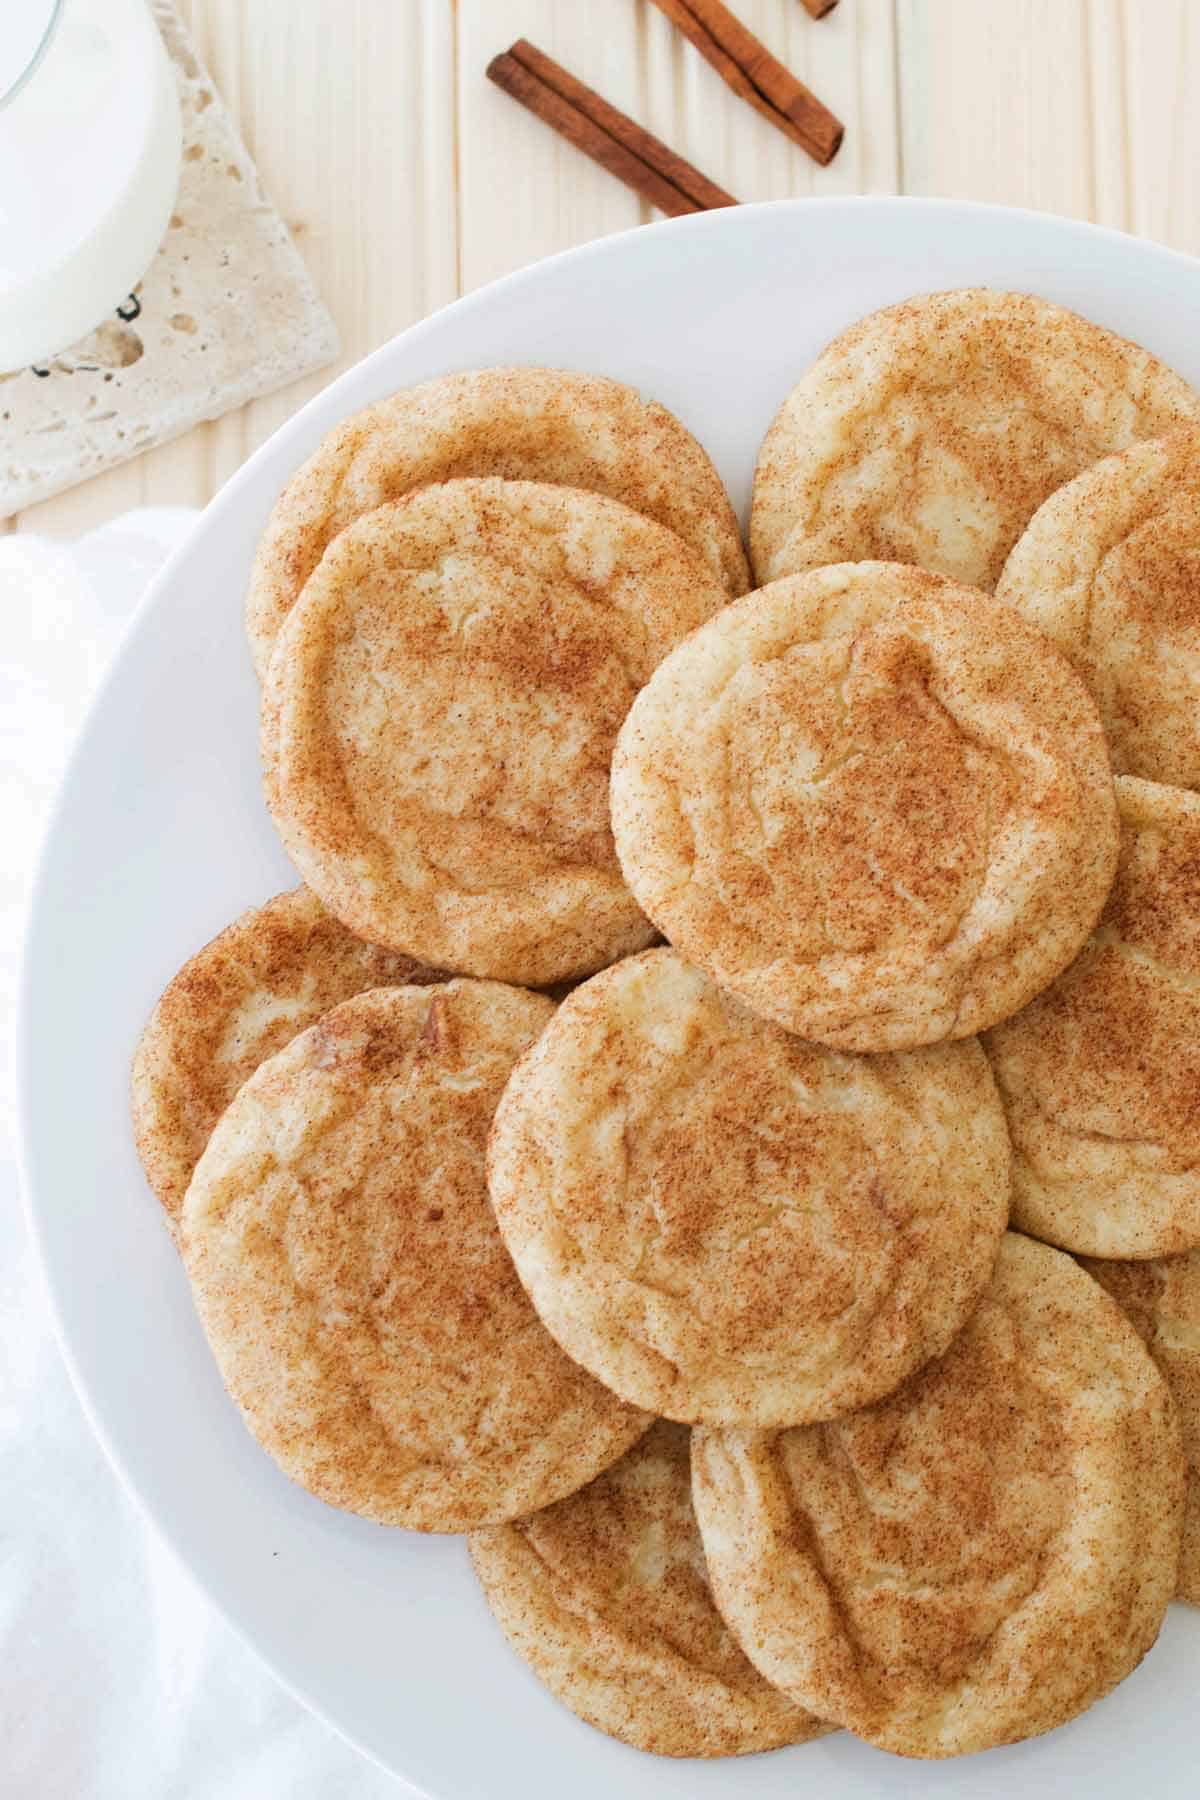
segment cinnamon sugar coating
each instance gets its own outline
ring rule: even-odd
[[[798,1034],[860,1052],[904,1048],[972,1034],[1021,1007],[1070,962],[1094,926],[1115,870],[1118,827],[1106,749],[1095,706],[1065,660],[1041,633],[985,596],[908,565],[840,564],[782,580],[729,606],[667,657],[638,696],[621,730],[613,763],[612,814],[617,851],[629,885],[650,918],[681,952],[750,1006]]]
[[[369,945],[348,931],[302,886],[247,911],[186,962],[164,990],[148,1022],[133,1061],[132,1082],[134,1135],[146,1176],[175,1229],[191,1175],[219,1117],[243,1083],[259,1065],[336,1004],[375,987],[429,984],[443,977],[413,959]]]
[[[1100,1257],[1136,1259],[1178,1254],[1200,1242],[1200,795],[1120,776],[1116,783],[1121,820],[1121,853],[1116,881],[1096,930],[1074,964],[1027,1008],[987,1034],[985,1044],[1005,1107],[1013,1144],[1013,1218],[1022,1229],[1064,1248]]]
[[[256,555],[247,601],[247,626],[257,671],[263,677],[282,622],[332,539],[355,519],[415,489],[460,477],[487,476],[555,483],[607,495],[679,533],[730,595],[743,594],[751,583],[740,533],[721,480],[701,445],[670,412],[623,383],[574,371],[504,367],[449,374],[401,391],[340,423],[294,475],[276,503]]]
[[[1053,495],[1036,513],[1009,557],[996,593],[1054,639],[1083,677],[1102,715],[1115,771],[1192,789],[1200,784],[1200,427],[1189,426],[1100,461]]]
[[[432,486],[355,521],[330,546],[282,630],[264,688],[263,745],[268,803],[282,839],[305,878],[335,915],[362,936],[457,971],[540,987],[585,974],[651,942],[654,933],[622,880],[607,815],[609,766],[616,733],[636,691],[680,638],[726,604],[725,591],[677,535],[612,500],[559,486],[483,479]]]
[[[1189,1470],[1187,1506],[1176,1597],[1200,1607],[1200,1250],[1180,1256],[1133,1263],[1082,1258],[1084,1267],[1118,1302],[1147,1346],[1171,1390],[1180,1419]]]
[[[489,1186],[500,1227],[535,1307],[566,1351],[628,1400],[674,1419],[771,1427],[827,1417],[876,1400],[949,1345],[987,1284],[1009,1211],[1009,1154],[1003,1115],[981,1050],[974,1041],[867,1059],[840,1054],[790,1036],[723,994],[670,949],[657,949],[608,969],[572,993],[515,1071],[498,1108],[489,1151]]]
[[[455,1532],[513,1517],[573,1492],[625,1451],[650,1423],[567,1359],[540,1323],[521,1287],[488,1205],[483,1157],[493,1109],[513,1064],[554,1012],[550,1000],[496,984],[457,980],[440,987],[380,989],[341,1004],[257,1070],[222,1117],[191,1181],[182,1220],[182,1249],[198,1312],[224,1380],[252,1432],[287,1474],[324,1500],[385,1524]]]
[[[775,1433],[697,1431],[693,1438],[694,1500],[716,1599],[752,1662],[796,1701],[894,1754],[931,1758],[963,1754],[1038,1735],[1078,1715],[1130,1673],[1154,1642],[1175,1584],[1184,1504],[1185,1467],[1177,1419],[1165,1383],[1121,1310],[1069,1256],[1011,1234],[1004,1241],[991,1288],[950,1350],[888,1400],[835,1423]]]
[[[661,1420],[622,1459],[578,1493],[524,1519],[471,1534],[470,1554],[487,1602],[509,1642],[557,1698],[588,1723],[644,1751],[682,1757],[717,1757],[763,1751],[811,1740],[829,1730],[767,1683],[742,1652],[714,1605],[691,1499],[688,1430]]]
[[[873,559],[912,562],[985,590],[994,587],[1008,553],[1036,510],[1052,492],[1102,456],[1200,415],[1200,396],[1149,352],[1061,307],[1032,295],[974,288],[918,296],[869,314],[829,343],[785,400],[762,445],[756,470],[750,532],[753,567],[760,585],[819,565],[847,560]]]

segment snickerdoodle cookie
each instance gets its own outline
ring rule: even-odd
[[[365,944],[331,916],[312,893],[301,886],[247,911],[189,960],[167,985],[149,1020],[133,1061],[132,1096],[135,1140],[146,1175],[174,1228],[193,1170],[220,1116],[245,1080],[264,1061],[336,1004],[373,987],[427,984],[441,977],[412,959]]]
[[[765,1681],[739,1647],[714,1605],[691,1499],[688,1430],[661,1420],[622,1459],[580,1492],[526,1518],[476,1532],[470,1539],[470,1554],[488,1604],[510,1643],[556,1697],[586,1722],[642,1750],[680,1757],[716,1757],[763,1751],[810,1740],[828,1730]]]
[[[674,1419],[767,1427],[827,1418],[878,1399],[949,1345],[987,1284],[1009,1211],[1009,1152],[1002,1111],[979,1044],[970,1041],[864,1060],[792,1037],[725,995],[669,948],[626,960],[573,991],[516,1070],[498,1107],[489,1152],[489,1185],[501,1230],[540,1316],[563,1348],[626,1399]]]
[[[988,597],[911,566],[865,562],[832,566],[778,582],[729,606],[667,657],[634,701],[613,761],[612,816],[618,855],[630,886],[649,917],[682,953],[753,1008],[803,1036],[857,1051],[897,1049],[971,1034],[1020,1008],[1070,962],[1094,925],[1111,882],[1118,848],[1115,803],[1101,723],[1083,684],[1043,634]]]
[[[1031,295],[976,288],[918,296],[870,314],[830,342],[786,399],[763,443],[756,472],[750,534],[752,559],[759,584],[827,563],[864,559],[908,561],[988,590],[996,583],[1009,551],[1042,501],[1096,459],[1200,415],[1200,396],[1149,352],[1065,309]]]
[[[1138,1263],[1084,1259],[1084,1265],[1120,1304],[1146,1344],[1171,1389],[1180,1419],[1190,1471],[1177,1597],[1200,1606],[1200,1250],[1184,1255]]]
[[[1156,1638],[1176,1581],[1186,1476],[1178,1423],[1166,1384],[1122,1311],[1070,1257],[1013,1234],[1004,1240],[991,1289],[946,1355],[881,1404],[830,1424],[774,1433],[698,1431],[693,1438],[694,1502],[717,1602],[753,1662],[796,1701],[881,1748],[912,1757],[946,1757],[1025,1739],[1072,1719],[1129,1674]]]
[[[1192,789],[1200,788],[1200,427],[1190,426],[1102,460],[1054,494],[1037,512],[1009,557],[995,593],[1047,633],[1064,650],[1086,682],[1102,713],[1115,771]]]
[[[513,1064],[554,1012],[549,999],[499,985],[459,980],[440,987],[376,989],[334,1009],[257,1070],[224,1113],[197,1167],[185,1200],[180,1239],[198,1310],[223,1378],[252,1432],[289,1475],[326,1501],[387,1524],[447,1532],[505,1520],[573,1492],[624,1452],[649,1423],[568,1359],[541,1325],[518,1280],[488,1204],[483,1160],[493,1109]]]
[[[729,595],[745,593],[750,581],[738,526],[719,476],[701,445],[669,411],[617,380],[565,370],[511,367],[452,373],[401,391],[336,426],[289,482],[276,504],[255,558],[247,604],[247,625],[257,670],[264,676],[278,630],[330,541],[356,518],[419,487],[465,476],[493,476],[555,483],[608,495],[674,530],[689,544]]]
[[[1177,1254],[1200,1242],[1200,795],[1120,776],[1116,783],[1121,820],[1121,855],[1116,881],[1098,927],[1076,961],[1023,1011],[988,1033],[985,1044],[1006,1110],[1013,1144],[1013,1219],[1020,1228],[1064,1248],[1100,1257],[1137,1259]]]
[[[263,744],[269,806],[285,844],[309,885],[349,928],[371,940],[461,972],[540,987],[589,972],[651,941],[653,932],[621,878],[608,821],[608,784],[612,745],[633,696],[674,644],[727,602],[721,584],[674,533],[613,500],[559,486],[481,479],[431,486],[359,519],[332,542],[280,634],[264,687]]]

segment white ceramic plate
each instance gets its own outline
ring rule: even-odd
[[[1114,1800],[1134,1792],[1192,1793],[1200,1760],[1200,1612],[1174,1607],[1157,1649],[1121,1689],[1081,1720],[1041,1741],[952,1764],[905,1764],[841,1736],[777,1755],[705,1765],[646,1758],[588,1729],[553,1702],[506,1648],[479,1599],[461,1542],[393,1532],[328,1508],[288,1482],[249,1437],[223,1391],[190,1305],[185,1279],[135,1159],[128,1120],[126,1071],[147,1011],[181,962],[242,909],[295,881],[260,800],[255,691],[240,616],[253,546],[281,483],[335,420],[400,386],[454,368],[509,362],[572,366],[627,379],[677,412],[711,451],[740,508],[748,497],[755,452],[774,408],[818,348],[861,313],[914,292],[975,283],[1034,290],[1139,340],[1200,384],[1200,264],[1142,242],[1049,217],[945,202],[867,199],[743,207],[645,228],[573,252],[486,288],[398,338],[335,383],[278,433],[223,490],[142,606],[88,722],[65,782],[38,880],[27,950],[21,1029],[22,1104],[30,1209],[72,1374],[103,1446],[151,1519],[227,1616],[292,1690],[361,1748],[435,1800],[657,1800],[661,1796],[994,1796],[1010,1790]]]

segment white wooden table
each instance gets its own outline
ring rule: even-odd
[[[736,12],[847,124],[844,146],[824,171],[733,96],[647,0],[181,0],[202,50],[340,326],[346,364],[456,295],[537,258],[652,217],[647,207],[484,80],[490,56],[526,35],[742,199],[859,193],[953,194],[1082,216],[1200,252],[1200,0],[845,0],[821,22],[811,21],[799,0],[732,0]],[[138,503],[204,503],[267,434],[335,371],[327,371],[22,515],[16,526],[74,533]]]

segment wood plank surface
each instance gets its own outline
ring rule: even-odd
[[[1200,253],[1200,111],[1189,100],[1200,87],[1200,9],[1195,0],[845,0],[817,23],[797,0],[733,0],[737,13],[846,123],[845,145],[823,170],[737,98],[647,0],[183,0],[197,42],[339,324],[347,364],[456,295],[538,258],[651,218],[651,210],[485,80],[486,62],[520,35],[531,39],[745,202],[791,195],[901,192],[975,197],[1090,218]],[[326,371],[22,515],[22,527],[74,533],[139,503],[204,503],[256,445],[335,371]]]

